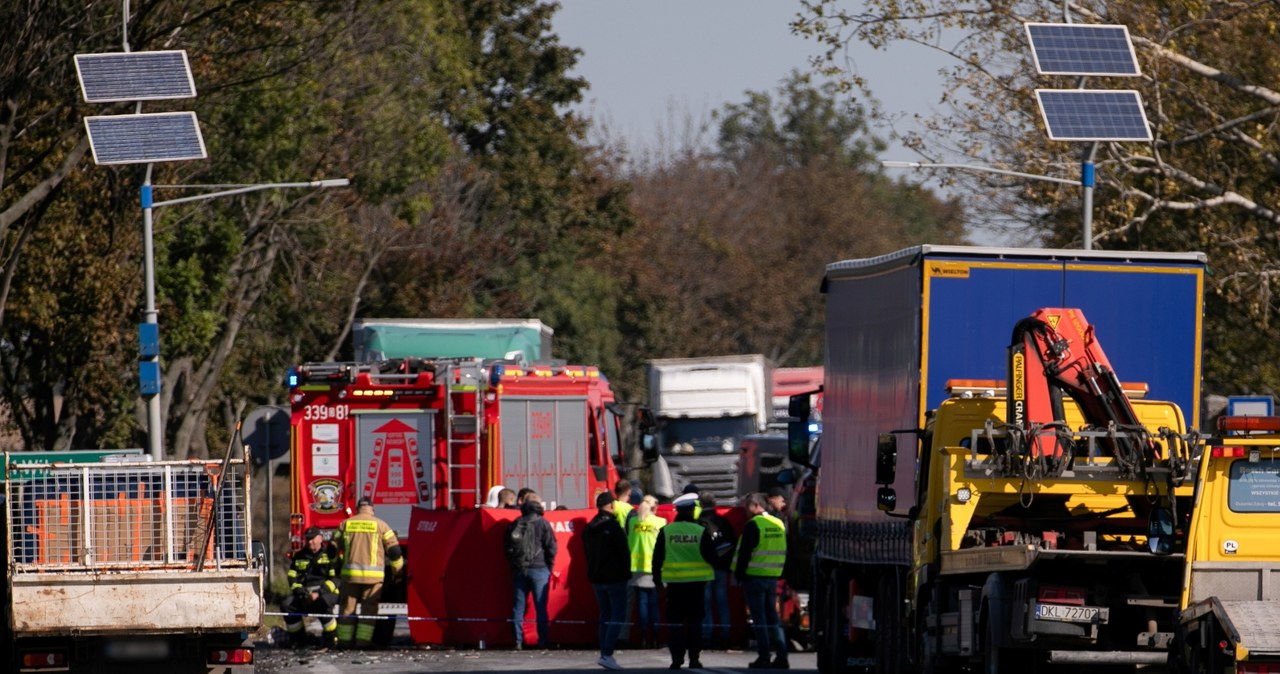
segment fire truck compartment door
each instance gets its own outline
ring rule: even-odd
[[[585,396],[542,397],[512,397],[503,397],[501,416],[502,457],[504,484],[514,489],[528,486],[537,492],[548,509],[552,508],[552,502],[572,509],[588,507],[588,437],[587,400]]]
[[[435,432],[434,411],[408,410],[374,413],[355,413],[356,425],[357,494],[352,501],[364,496],[370,497],[380,518],[384,520],[402,537],[407,536],[412,508],[430,499],[431,461]]]

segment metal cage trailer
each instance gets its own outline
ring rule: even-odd
[[[134,672],[185,672],[249,674],[254,670],[251,633],[259,627],[263,608],[262,560],[252,551],[250,527],[249,475],[243,460],[148,461],[138,454],[101,452],[28,453],[3,454],[4,542],[7,591],[2,640],[7,671]]]

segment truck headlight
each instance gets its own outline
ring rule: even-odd
[[[955,494],[957,501],[961,503],[967,503],[972,497],[971,489],[967,487],[960,487]]]

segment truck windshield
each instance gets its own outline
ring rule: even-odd
[[[1231,511],[1245,513],[1280,513],[1280,460],[1269,459],[1256,462],[1241,460],[1234,461],[1231,465],[1229,474],[1228,505]]]
[[[745,435],[758,432],[755,416],[696,419],[686,418],[666,419],[662,434],[661,452],[665,454],[720,454],[736,452],[738,448],[738,439]]]

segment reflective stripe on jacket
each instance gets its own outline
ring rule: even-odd
[[[635,572],[652,573],[652,561],[654,548],[661,529],[667,524],[666,520],[653,514],[643,519],[636,517],[629,520],[628,542],[631,553],[631,570]]]
[[[360,513],[344,521],[339,527],[334,537],[335,542],[343,553],[341,576],[344,581],[359,584],[382,583],[387,562],[386,551],[399,545],[397,535],[391,527],[371,513]],[[393,561],[393,569],[403,565],[403,558]]]
[[[676,521],[663,528],[661,534],[664,538],[664,552],[661,576],[664,583],[708,581],[715,579],[713,567],[704,559],[701,553],[702,539],[706,532],[703,526],[694,522]]]
[[[767,513],[761,513],[750,520],[747,524],[756,526],[759,534],[759,541],[751,552],[745,572],[746,576],[778,578],[782,576],[787,547],[785,526],[780,519]],[[735,554],[734,567],[736,572],[740,556]]]

